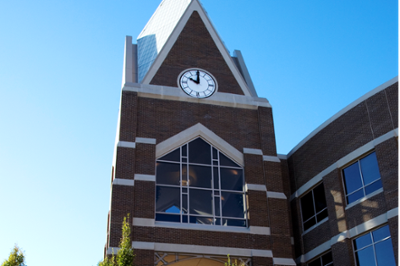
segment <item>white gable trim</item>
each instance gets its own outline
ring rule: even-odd
[[[149,84],[159,69],[184,28],[193,12],[196,11],[198,12],[208,31],[221,54],[238,83],[242,90],[245,96],[252,96],[248,87],[243,77],[240,73],[215,29],[212,24],[198,0],[192,0],[192,1],[186,10],[165,44],[150,68],[143,79],[142,84]]]
[[[197,137],[201,137],[219,150],[238,163],[239,165],[244,166],[244,161],[243,154],[231,145],[207,128],[200,123],[195,125],[162,142],[156,145],[156,159],[179,147],[191,140]]]

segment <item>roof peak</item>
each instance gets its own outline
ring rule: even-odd
[[[138,63],[139,71],[138,76],[139,82],[141,82],[154,61],[162,49],[189,5],[193,0],[163,0],[158,7],[142,31],[137,38],[138,48]]]

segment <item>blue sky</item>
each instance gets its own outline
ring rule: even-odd
[[[111,166],[119,105],[124,41],[126,35],[137,37],[157,7],[161,0],[63,1],[36,0],[0,1],[0,119],[2,126],[0,133],[0,167],[2,171],[0,191],[0,261],[6,258],[15,242],[25,250],[28,266],[96,265],[102,258],[106,235],[106,220],[109,204],[109,189]],[[374,88],[396,76],[398,72],[398,4],[396,0],[278,0],[229,1],[225,0],[201,0],[219,34],[230,51],[241,50],[259,96],[267,98],[273,107],[278,153],[286,154],[313,130],[341,109]]]

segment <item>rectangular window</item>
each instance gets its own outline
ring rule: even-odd
[[[301,198],[301,208],[303,223],[303,230],[305,231],[310,228],[314,225],[320,222],[328,216],[327,208],[324,189],[323,183],[321,183]]]
[[[353,242],[357,266],[396,266],[394,255],[392,243],[388,224],[387,226],[382,227],[357,238]]]
[[[346,199],[348,204],[354,202],[375,191],[383,187],[382,186],[378,164],[375,152],[370,154],[358,160],[358,161],[343,169],[343,175],[346,194]]]
[[[307,266],[333,266],[332,253],[330,252],[328,252],[309,263],[308,262]]]

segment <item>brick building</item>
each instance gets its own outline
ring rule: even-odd
[[[258,97],[240,51],[230,56],[198,0],[164,0],[133,45],[131,37],[126,37],[120,110],[111,181],[111,200],[108,221],[105,255],[117,250],[123,217],[130,213],[132,228],[132,243],[136,256],[136,265],[194,265],[203,266],[224,265],[227,253],[246,265],[258,266],[265,265],[396,265],[398,249],[397,232],[398,148],[397,140],[398,84],[396,78],[371,91],[342,110],[314,131],[287,155],[278,155],[276,149],[272,107],[266,99]]]

